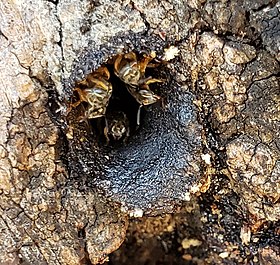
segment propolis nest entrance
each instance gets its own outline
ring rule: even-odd
[[[122,204],[123,209],[133,213],[141,211],[148,213],[168,212],[175,208],[181,200],[189,200],[190,188],[197,184],[201,174],[200,155],[202,143],[201,136],[202,127],[198,122],[197,110],[193,102],[195,97],[189,90],[189,84],[186,78],[180,79],[178,72],[182,70],[182,63],[179,56],[166,64],[161,64],[148,70],[152,78],[165,79],[164,83],[155,83],[151,88],[163,101],[147,106],[141,110],[141,121],[139,127],[136,122],[136,116],[139,105],[120,81],[113,73],[112,60],[118,53],[127,53],[132,51],[140,55],[142,51],[155,52],[159,58],[164,58],[166,49],[171,46],[158,37],[136,34],[130,34],[123,36],[116,37],[102,47],[92,47],[83,53],[73,67],[73,73],[67,83],[66,96],[71,98],[75,84],[100,67],[106,65],[111,73],[113,86],[113,95],[108,105],[108,112],[122,111],[128,116],[130,135],[125,141],[113,141],[107,144],[102,135],[104,126],[104,122],[97,119],[93,119],[82,122],[78,121],[81,111],[73,111],[67,117],[68,129],[64,132],[68,134],[71,129],[71,136],[68,140],[68,148],[67,157],[70,174],[70,180],[98,190],[113,200]]]

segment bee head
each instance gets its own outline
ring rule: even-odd
[[[126,128],[125,124],[121,121],[116,121],[112,127],[111,130],[111,135],[113,136],[114,140],[120,140],[122,138],[126,131]]]

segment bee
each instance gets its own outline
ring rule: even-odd
[[[136,100],[141,106],[149,105],[154,103],[158,101],[160,98],[161,97],[157,95],[151,90],[150,90],[148,85],[146,84],[143,85],[139,87],[127,86],[127,88],[130,93]]]
[[[133,86],[138,86],[144,84],[149,84],[157,82],[162,82],[162,80],[152,78],[152,77],[145,78],[145,71],[150,62],[155,58],[155,54],[152,54],[148,56],[144,55],[143,59],[139,61],[138,62],[137,57],[134,52],[130,52],[126,54],[121,54],[117,55],[117,56],[114,63],[114,71],[115,75],[121,79],[122,81],[128,85]]]
[[[74,90],[79,94],[79,100],[71,105],[71,107],[76,107],[83,102],[89,103],[87,109],[85,113],[85,118],[90,119],[98,118],[104,116],[109,102],[109,100],[112,94],[112,84],[108,81],[110,77],[110,74],[107,68],[103,66],[93,73],[88,75],[86,79],[78,83],[76,88]]]
[[[145,71],[150,62],[155,58],[155,53],[148,56],[146,55],[138,62],[137,57],[134,52],[130,52],[130,53],[118,55],[114,63],[114,71],[115,75],[119,77],[127,86],[129,92],[136,100],[140,104],[137,115],[137,125],[140,125],[140,113],[142,106],[149,105],[155,103],[161,98],[149,89],[149,84],[159,82],[163,82],[163,80],[157,79],[150,77],[145,77]]]
[[[110,136],[113,140],[118,141],[122,139],[125,141],[129,137],[130,133],[129,125],[129,121],[125,113],[121,111],[110,111],[112,112],[108,112],[105,118],[105,123],[104,134],[106,138],[107,144],[108,144],[110,140]]]
[[[138,88],[136,88],[132,86],[127,86],[127,88],[130,93],[136,100],[140,105],[139,106],[137,114],[137,120],[136,122],[139,127],[140,124],[140,118],[141,110],[143,106],[150,105],[155,103],[162,98],[159,98],[161,97],[157,95],[152,91],[150,90],[147,84],[145,84]]]

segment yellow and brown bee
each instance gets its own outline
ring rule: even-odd
[[[78,101],[72,104],[72,107],[77,107],[82,102],[88,103],[88,107],[85,114],[85,118],[92,119],[101,117],[105,115],[107,105],[112,94],[112,84],[108,81],[110,77],[110,74],[108,70],[105,66],[103,66],[93,73],[88,75],[86,79],[78,83],[74,90],[78,93],[79,97]]]
[[[158,82],[163,82],[162,80],[145,76],[146,68],[149,66],[151,61],[155,58],[155,54],[151,53],[150,55],[143,55],[141,59],[138,59],[136,53],[132,52],[121,54],[116,56],[113,63],[114,73],[126,86],[128,91],[135,99],[139,103],[139,107],[137,115],[137,125],[140,125],[140,111],[142,106],[150,105],[158,101],[161,98],[153,92],[149,87],[150,84]],[[102,66],[97,70],[90,74],[83,80],[77,83],[74,90],[79,95],[79,100],[71,104],[71,108],[79,106],[83,102],[87,103],[87,107],[85,113],[84,118],[89,119],[99,118],[105,116],[106,120],[106,110],[113,91],[113,87],[110,81],[110,73],[107,67]],[[127,122],[123,122],[127,120],[125,113],[119,114],[111,121],[115,123],[112,125],[106,121],[106,126],[104,133],[107,140],[108,140],[110,135],[115,140],[122,138],[124,134],[129,134]]]
[[[134,52],[130,52],[130,53],[118,55],[115,61],[114,66],[114,72],[127,86],[128,92],[134,97],[136,101],[140,104],[137,116],[137,124],[140,125],[140,113],[141,107],[146,105],[150,105],[158,101],[161,98],[153,92],[149,87],[149,84],[157,82],[163,82],[162,80],[149,77],[145,77],[145,72],[147,67],[151,61],[155,58],[155,53],[148,56],[144,56],[142,60],[137,60],[137,56]]]

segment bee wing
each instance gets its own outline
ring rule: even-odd
[[[129,86],[128,84],[127,88],[129,92],[136,100],[140,105],[148,105],[152,104],[156,102],[160,99],[160,96],[156,95],[153,91],[152,92],[147,84],[144,84],[144,85],[139,88],[140,87]]]

